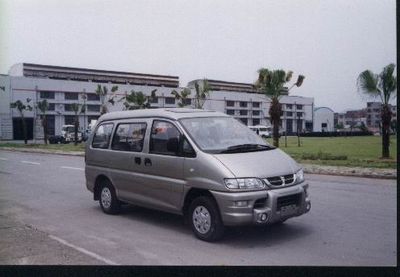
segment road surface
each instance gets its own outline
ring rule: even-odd
[[[229,229],[222,241],[215,243],[208,243],[196,239],[188,226],[184,225],[182,217],[132,206],[125,207],[122,214],[115,216],[103,214],[99,206],[85,186],[83,157],[23,153],[0,150],[0,264],[103,264],[126,265],[290,265],[369,266],[396,266],[396,181],[336,176],[306,175],[310,185],[312,208],[308,214],[288,220],[284,225],[259,228],[249,227]]]

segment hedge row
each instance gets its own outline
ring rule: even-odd
[[[346,131],[342,131],[338,132],[317,132],[303,133],[299,135],[302,137],[337,137],[356,136],[369,136],[373,135],[373,133],[368,131],[352,131],[354,132]]]

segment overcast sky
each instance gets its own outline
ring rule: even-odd
[[[328,0],[244,1],[186,1],[114,0],[110,1],[90,0],[0,0],[0,73],[7,73],[11,65],[22,62],[157,74],[176,75],[180,77],[180,85],[185,86],[190,79],[205,78],[250,83],[256,81],[258,68],[293,70],[295,79],[299,73],[306,76],[303,86],[290,90],[293,95],[314,97],[316,106],[326,106],[340,112],[346,109],[361,108],[366,105],[356,89],[356,79],[361,70],[370,69],[378,73],[388,64],[396,61],[396,0]]]

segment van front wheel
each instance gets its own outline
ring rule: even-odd
[[[221,238],[224,232],[224,226],[221,219],[217,205],[214,199],[210,197],[204,196],[200,196],[192,201],[189,207],[189,211],[188,215],[191,225],[192,230],[196,237],[202,240],[207,241],[215,241]]]
[[[121,206],[121,202],[117,199],[116,195],[115,190],[109,181],[103,181],[100,192],[100,195],[99,200],[100,206],[104,213],[109,214],[116,214],[120,212]]]

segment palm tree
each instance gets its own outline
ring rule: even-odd
[[[46,99],[43,100],[38,102],[36,106],[40,111],[42,115],[41,116],[41,121],[43,128],[44,139],[44,143],[47,144],[48,136],[47,120],[46,113],[48,111],[49,107],[49,105]]]
[[[99,83],[95,92],[100,98],[101,104],[101,109],[100,114],[102,115],[108,112],[108,108],[107,105],[109,104],[114,105],[115,101],[114,98],[116,97],[115,93],[118,89],[118,86],[113,86],[111,89],[111,95],[108,95],[108,88],[105,86],[102,87]]]
[[[74,145],[77,145],[78,141],[78,137],[79,119],[79,114],[84,113],[85,113],[86,110],[85,105],[81,105],[77,103],[73,103],[72,105],[71,103],[71,108],[73,111],[75,115],[74,120]]]
[[[180,107],[184,107],[188,105],[188,97],[191,93],[191,90],[188,88],[184,88],[184,89],[180,91],[182,92],[178,92],[175,90],[172,91],[171,94],[174,95],[175,99],[179,100],[178,101],[178,106]]]
[[[382,71],[379,75],[374,73],[370,70],[366,70],[360,73],[357,80],[357,84],[359,91],[370,97],[375,98],[380,98],[382,104],[381,115],[382,141],[382,158],[389,158],[390,132],[390,126],[392,114],[390,108],[389,103],[392,98],[395,97],[397,89],[397,78],[394,74],[395,64],[388,64]]]
[[[10,103],[10,108],[16,108],[18,111],[20,115],[21,120],[23,129],[24,143],[27,144],[27,129],[24,114],[25,111],[32,111],[33,108],[28,103],[32,100],[29,98],[26,99],[27,104],[26,105],[21,102],[23,101],[18,100],[14,102]]]
[[[124,101],[123,104],[125,106],[125,110],[146,109],[150,108],[152,99],[156,98],[155,91],[156,93],[157,89],[153,89],[155,90],[152,90],[150,96],[146,96],[142,91],[137,91],[131,90],[130,94],[126,93],[127,94],[118,101]]]
[[[269,111],[270,119],[271,123],[273,126],[273,142],[274,146],[279,147],[279,128],[281,121],[282,107],[279,101],[282,95],[288,95],[288,91],[294,86],[300,87],[302,83],[305,78],[303,75],[299,75],[296,83],[294,83],[290,89],[288,89],[284,85],[291,80],[293,73],[292,71],[285,72],[284,70],[270,70],[266,68],[261,68],[258,72],[259,76],[257,82],[256,80],[255,86],[260,92],[264,93],[267,97],[271,99],[271,103]]]
[[[196,81],[194,85],[195,85],[195,96],[194,98],[195,102],[194,106],[198,109],[202,109],[205,102],[211,90],[211,88],[206,78],[201,81]]]

